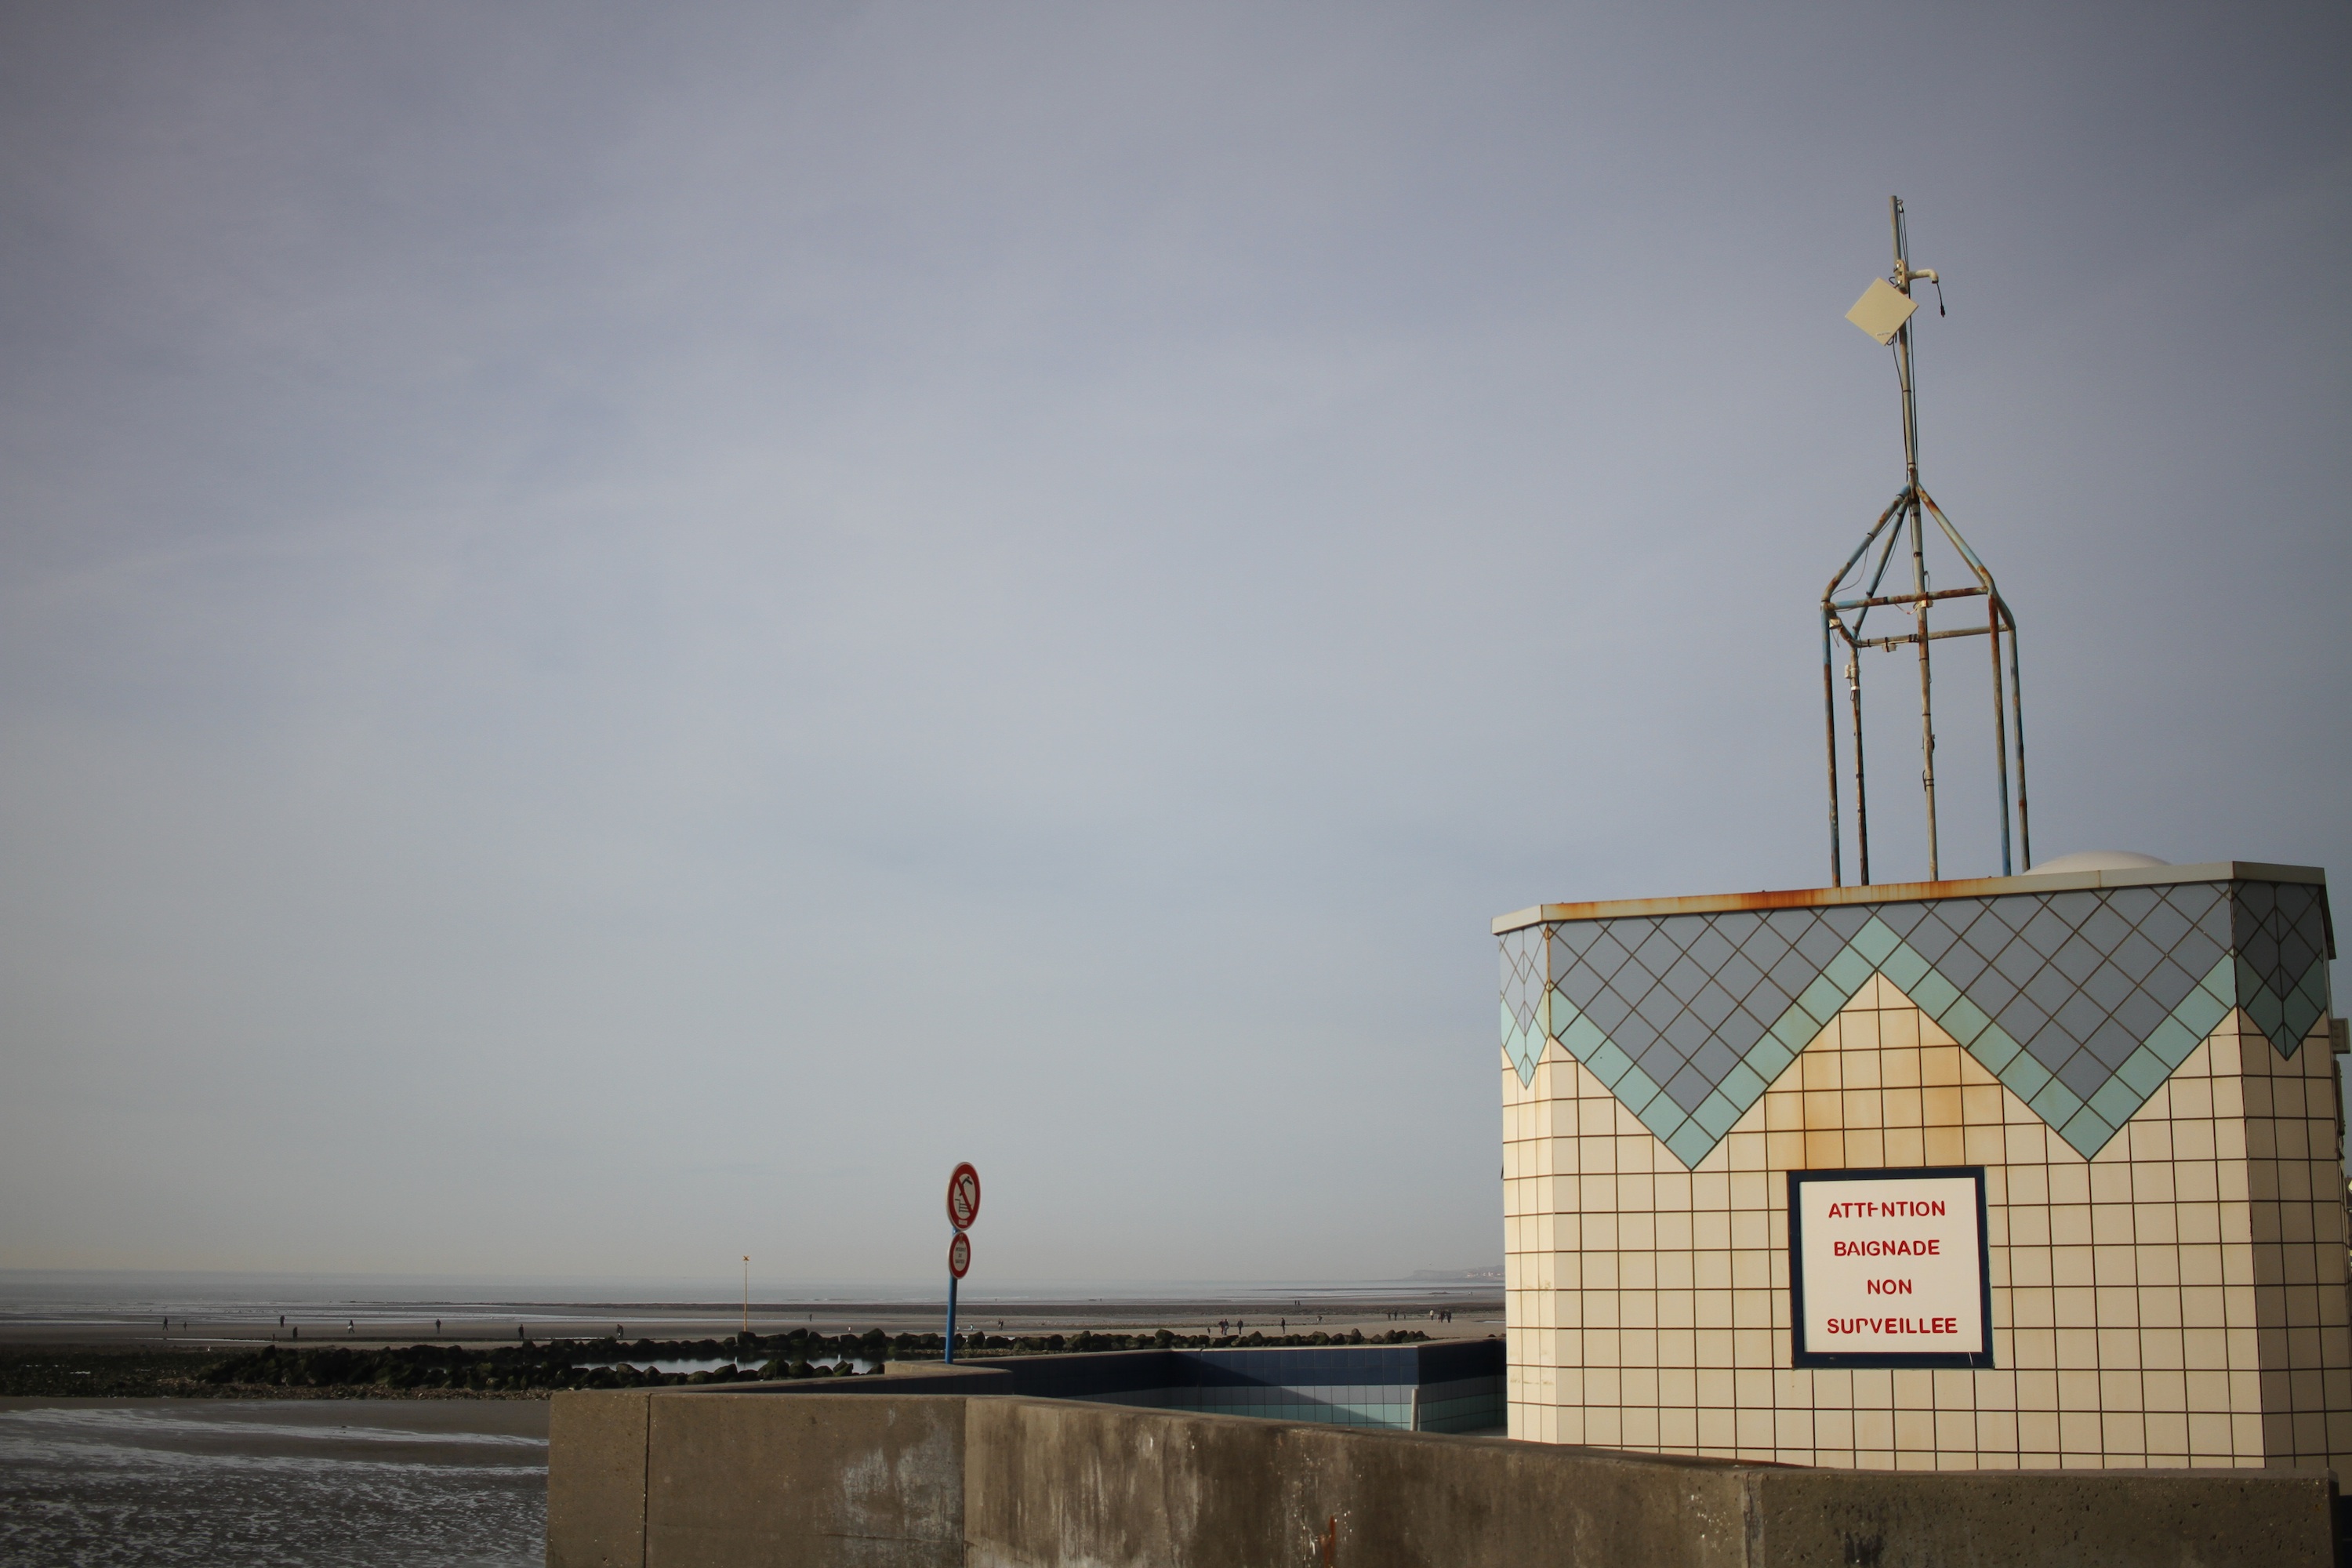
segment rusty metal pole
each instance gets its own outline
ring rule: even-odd
[[[1828,822],[1831,839],[1832,887],[1842,886],[1842,842],[1835,731],[1836,717],[1832,655],[1831,609],[1825,600],[1821,614],[1822,647],[1822,651],[1829,791]]]
[[[1886,542],[1865,591],[1865,602],[1856,615],[1853,631],[1849,636],[1848,676],[1854,735],[1857,844],[1861,883],[1868,885],[1872,879],[1867,834],[1866,776],[1864,731],[1864,706],[1860,689],[1862,641],[1859,635],[1870,612],[1870,601],[1878,600],[1887,570],[1902,540],[1899,518],[1895,527],[1886,530]],[[1881,526],[1902,507],[1910,492],[1906,487],[1881,520]]]
[[[2004,618],[2007,622],[2010,644],[2010,675],[2011,707],[2014,716],[2017,766],[2017,809],[2021,859],[2025,869],[2030,870],[2033,863],[2031,849],[2027,801],[2025,735],[2022,704],[2018,630],[2014,617],[2004,605]]]
[[[1854,766],[1859,883],[1866,885],[1872,881],[1867,837],[1866,784],[1864,748],[1863,704],[1860,690],[1860,647],[1849,645],[1847,671],[1854,739]]]
[[[1823,635],[1823,666],[1833,886],[1842,885],[1842,843],[1840,835],[1832,631],[1832,626],[1847,649],[1845,673],[1852,699],[1855,752],[1856,826],[1860,882],[1866,885],[1870,880],[1863,716],[1859,690],[1859,630],[1868,616],[1899,539],[1899,529],[1888,529],[1904,503],[1905,492],[1899,493],[1826,586],[1821,603]],[[1843,603],[1836,598],[1841,585],[1866,557],[1883,531],[1888,540],[1862,600]],[[1848,627],[1840,611],[1859,605],[1855,624]]]
[[[1932,712],[1931,639],[1928,627],[1929,599],[1924,560],[1922,520],[1915,499],[1910,520],[1916,593],[1919,595],[1916,605],[1916,636],[1918,652],[1923,759],[1923,790],[1925,795],[1928,880],[1940,880],[1935,768],[1936,738]]]
[[[1924,521],[1919,487],[1918,443],[1910,324],[1907,317],[1896,332],[1895,351],[1901,395],[1908,500],[1906,507],[1914,574],[1916,632],[1918,648],[1925,804],[1929,881],[1940,879],[1935,774],[1935,735],[1932,713],[1932,676],[1928,582],[1924,559]],[[1908,266],[1905,213],[1900,197],[1890,197],[1890,216],[1893,237],[1895,286],[1908,299],[1914,274]]]
[[[1919,595],[1916,606],[1916,637],[1918,651],[1923,758],[1923,790],[1925,795],[1928,880],[1940,880],[1935,768],[1936,736],[1932,712],[1932,679],[1928,589],[1925,567],[1922,521],[1915,498],[1910,521],[1916,592]]]
[[[2003,699],[2000,649],[2000,620],[2003,606],[1997,593],[1988,593],[1988,635],[1991,662],[1993,713],[1995,723],[1998,803],[2000,826],[2001,876],[2012,876],[2011,836],[2008,801],[2008,749],[2006,709]]]

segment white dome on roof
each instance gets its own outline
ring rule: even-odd
[[[2026,875],[2057,874],[2133,869],[2162,867],[2170,863],[2157,858],[2134,852],[2116,850],[2089,850],[2063,856],[2032,867]]]

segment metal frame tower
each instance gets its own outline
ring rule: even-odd
[[[1832,886],[1843,885],[1835,650],[1842,642],[1853,741],[1853,784],[1859,883],[1871,882],[1860,654],[1866,648],[1890,652],[1916,646],[1929,881],[1940,880],[1931,648],[1935,640],[1982,635],[1989,638],[2002,876],[2013,875],[2010,786],[2013,719],[2017,859],[2031,866],[2021,692],[2015,618],[1990,573],[1921,483],[1912,339],[1913,282],[1934,282],[1942,314],[1941,281],[1935,270],[1910,266],[1905,205],[1890,197],[1894,260],[1890,276],[1874,282],[1848,316],[1858,327],[1893,349],[1899,389],[1906,468],[1905,484],[1824,590],[1821,604],[1828,774]],[[1971,586],[1933,589],[1927,560],[1927,519],[1932,519],[1976,581]],[[1984,623],[1930,629],[1931,605],[1974,597],[1986,600]],[[1911,617],[1910,631],[1868,636],[1867,619],[1876,608]],[[1881,593],[1895,555],[1907,543],[1911,580],[1907,591]],[[1861,576],[1875,547],[1875,564]],[[2002,688],[2005,637],[2007,690]]]

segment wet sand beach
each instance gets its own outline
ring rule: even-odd
[[[0,1398],[0,1564],[113,1568],[119,1564],[358,1565],[518,1568],[543,1560],[547,1409],[544,1401],[224,1402],[156,1399],[79,1400]]]

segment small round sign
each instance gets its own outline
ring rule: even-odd
[[[968,1236],[959,1229],[952,1238],[949,1247],[948,1261],[950,1273],[957,1280],[965,1277],[971,1263],[971,1247]]]
[[[969,1162],[958,1163],[951,1173],[947,1193],[947,1214],[952,1226],[960,1231],[970,1227],[976,1218],[981,1205],[981,1184],[975,1167]]]

